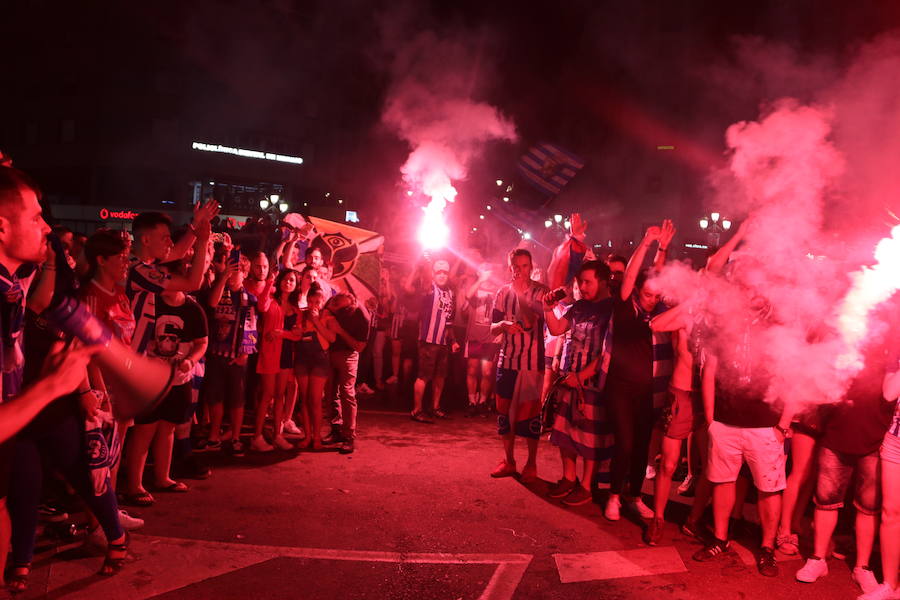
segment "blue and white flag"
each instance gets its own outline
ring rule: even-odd
[[[557,195],[585,164],[583,159],[557,145],[548,143],[541,143],[531,148],[519,161],[518,169],[528,182],[541,192],[548,195]]]

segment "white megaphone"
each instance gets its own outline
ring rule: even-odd
[[[126,419],[151,410],[165,397],[171,388],[174,375],[174,366],[167,362],[156,360],[140,355],[117,339],[105,324],[90,313],[84,304],[73,298],[64,297],[59,303],[46,310],[43,316],[54,326],[64,333],[74,336],[87,346],[100,345],[105,347],[93,357],[105,378],[118,393],[111,398],[115,416]]]

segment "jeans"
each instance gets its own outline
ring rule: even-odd
[[[873,515],[879,512],[880,498],[878,464],[879,466],[879,454],[877,450],[865,455],[853,455],[835,451],[819,446],[817,456],[818,476],[816,484],[815,497],[816,507],[822,510],[837,510],[844,506],[844,500],[852,475],[856,471],[856,484],[854,506],[863,513]]]
[[[62,398],[55,402],[70,402],[74,405],[51,421],[43,420],[34,423],[19,434],[15,440],[15,452],[8,506],[12,524],[12,561],[16,564],[29,564],[33,558],[44,465],[59,472],[76,491],[98,520],[108,540],[118,540],[124,533],[119,521],[118,508],[115,492],[110,485],[100,497],[94,494],[84,443],[84,423],[78,408],[70,398]]]
[[[357,402],[355,394],[355,387],[358,369],[359,353],[355,351],[343,350],[338,350],[329,352],[329,357],[331,365],[331,378],[328,395],[332,417],[331,421],[333,428],[341,424],[343,436],[348,439],[355,439],[357,408]]]
[[[614,448],[611,466],[611,477],[610,494],[629,494],[639,497],[646,474],[647,460],[654,421],[653,403],[651,382],[637,383],[616,380],[610,377],[606,382],[605,397],[613,426],[614,436]]]

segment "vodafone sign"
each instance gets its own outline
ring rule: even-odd
[[[100,208],[99,215],[100,219],[105,220],[111,219],[132,220],[139,214],[130,210],[120,211],[111,211],[106,208]]]

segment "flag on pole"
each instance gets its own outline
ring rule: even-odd
[[[559,193],[585,164],[583,159],[556,144],[541,143],[534,146],[519,160],[518,169],[528,182],[544,194],[553,196]]]

